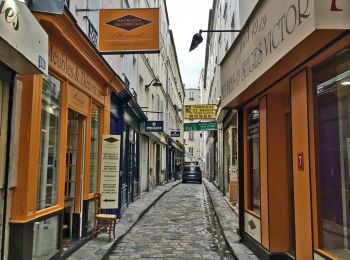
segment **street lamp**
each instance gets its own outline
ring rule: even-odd
[[[146,91],[148,90],[150,86],[161,87],[162,85],[162,84],[159,80],[158,78],[154,78],[150,83],[145,85],[145,91]]]
[[[203,37],[201,35],[202,32],[239,32],[242,30],[199,30],[199,33],[194,34],[192,40],[191,45],[189,51],[191,51],[198,47],[199,44],[203,41]]]

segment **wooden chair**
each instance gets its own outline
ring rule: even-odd
[[[97,192],[94,196],[95,208],[95,213],[94,230],[93,235],[97,237],[98,232],[100,232],[104,231],[109,233],[109,242],[111,242],[111,233],[113,229],[113,236],[115,239],[115,228],[117,217],[116,215],[112,214],[102,214],[101,211],[101,194]]]

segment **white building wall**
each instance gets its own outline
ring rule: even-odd
[[[152,148],[155,143],[162,143],[162,170],[165,171],[166,164],[165,155],[165,140],[169,136],[172,129],[177,129],[182,130],[182,125],[183,121],[182,116],[183,103],[185,94],[177,59],[176,50],[169,26],[169,22],[166,7],[166,2],[163,0],[70,0],[70,11],[77,21],[77,23],[84,32],[88,35],[88,25],[90,21],[98,33],[98,11],[80,12],[76,12],[76,8],[92,9],[135,8],[160,7],[160,54],[154,54],[103,55],[104,58],[125,83],[129,83],[129,90],[137,95],[137,101],[149,120],[164,120],[164,132],[159,134],[154,134],[159,137],[152,140],[145,136],[141,138],[140,147],[141,155],[140,170],[141,192],[147,189],[146,180],[155,184],[155,164],[156,160],[155,155],[150,156],[150,160],[147,166],[141,162],[147,157],[142,153],[151,152],[155,154],[155,149]],[[144,86],[156,78],[162,83],[162,87],[157,87],[151,86],[147,91]],[[183,133],[180,138],[172,138],[175,142],[177,141],[183,144]]]

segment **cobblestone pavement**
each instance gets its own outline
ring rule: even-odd
[[[202,184],[186,183],[177,186],[169,192],[165,194],[133,228],[122,240],[113,251],[108,259],[145,259],[149,258],[158,259],[234,259],[226,245],[205,188]]]

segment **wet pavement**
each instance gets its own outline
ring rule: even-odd
[[[177,186],[163,196],[143,217],[121,241],[113,251],[108,259],[145,259],[149,258],[158,259],[233,259],[233,258],[223,238],[222,233],[206,190],[203,185],[192,183],[186,183]]]

